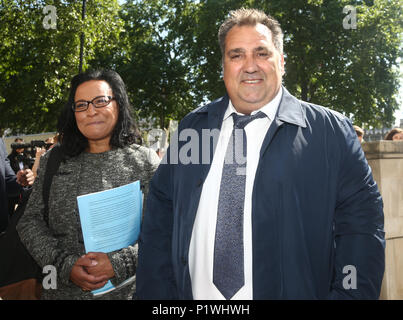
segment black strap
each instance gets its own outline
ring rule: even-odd
[[[49,157],[45,171],[43,187],[42,194],[43,194],[44,210],[44,219],[48,225],[49,208],[48,204],[50,189],[52,182],[53,177],[57,171],[59,167],[62,160],[63,153],[62,153],[60,145],[55,145],[50,151]]]

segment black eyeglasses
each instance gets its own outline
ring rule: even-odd
[[[98,96],[96,97],[90,101],[83,100],[79,100],[73,103],[72,108],[74,112],[80,112],[85,111],[88,109],[90,102],[96,108],[101,108],[106,106],[113,100],[115,100],[115,98],[110,96]]]

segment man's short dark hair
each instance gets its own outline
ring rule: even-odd
[[[218,38],[222,55],[224,58],[225,52],[225,42],[226,36],[230,29],[235,26],[254,26],[258,24],[262,24],[266,26],[272,32],[273,42],[276,49],[282,54],[283,52],[283,33],[279,23],[277,20],[270,16],[265,14],[262,10],[252,9],[241,8],[241,9],[230,11],[229,16],[222,24],[219,29]]]

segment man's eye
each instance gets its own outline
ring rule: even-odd
[[[238,54],[236,55],[234,55],[230,56],[231,61],[232,60],[240,58],[240,55]]]

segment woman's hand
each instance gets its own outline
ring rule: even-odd
[[[85,259],[89,259],[93,262],[95,261],[96,263],[92,263],[90,266],[86,266],[85,270],[86,269],[88,273],[96,277],[100,277],[105,276],[109,279],[114,277],[115,275],[112,265],[107,255],[107,254],[100,252],[90,252],[83,256]]]
[[[97,261],[86,257],[86,254],[77,260],[72,269],[70,275],[70,280],[84,291],[89,291],[101,288],[106,284],[109,278],[106,275],[96,276],[88,272],[87,269],[93,267],[97,265]]]

